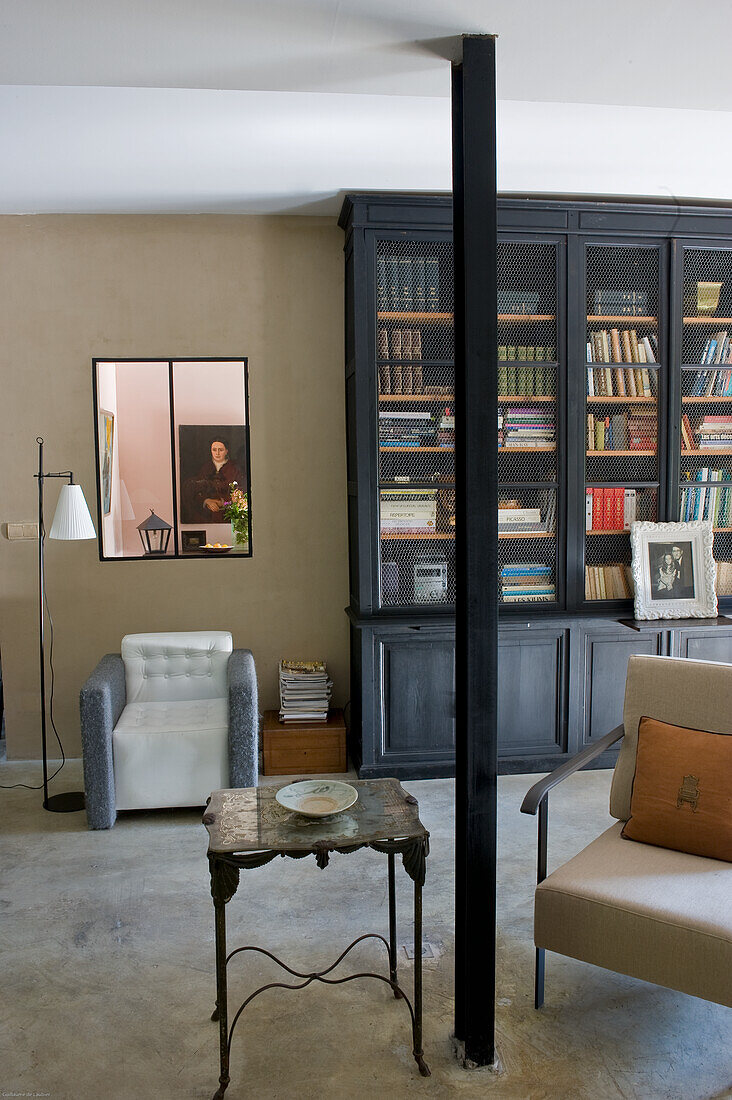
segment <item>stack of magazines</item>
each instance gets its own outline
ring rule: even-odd
[[[283,722],[298,721],[318,721],[327,722],[330,696],[332,691],[332,683],[328,678],[325,662],[319,661],[299,661],[282,659],[279,664],[279,679],[280,701],[279,720]]]

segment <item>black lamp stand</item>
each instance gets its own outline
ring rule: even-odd
[[[62,813],[79,811],[85,808],[84,792],[67,792],[49,796],[48,789],[47,737],[46,722],[45,653],[44,639],[45,629],[44,541],[45,535],[43,511],[44,497],[44,482],[46,478],[68,478],[69,484],[73,484],[73,473],[69,471],[43,473],[43,437],[37,437],[36,441],[39,449],[38,460],[38,472],[35,476],[38,480],[38,561],[39,583],[39,643],[40,677],[41,721],[43,767],[43,808],[49,811]]]

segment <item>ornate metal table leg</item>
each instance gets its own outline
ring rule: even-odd
[[[227,966],[225,905],[235,892],[238,884],[239,869],[226,864],[210,856],[211,889],[215,913],[216,977],[216,1007],[211,1018],[219,1022],[220,1064],[219,1086],[212,1100],[221,1100],[230,1081],[229,1069],[228,1022],[227,999]]]
[[[424,1059],[422,1043],[422,884],[417,877],[414,887],[414,1015],[413,1038],[413,1054],[421,1075],[425,1077],[432,1075]]]
[[[400,991],[396,986],[398,981],[397,972],[396,912],[395,875],[395,853],[388,853],[388,880],[389,902],[389,953],[390,979],[394,986],[393,990],[395,999],[400,999],[402,995]]]

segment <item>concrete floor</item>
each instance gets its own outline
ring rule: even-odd
[[[536,1014],[532,999],[531,897],[535,871],[535,820],[518,813],[530,776],[499,779],[500,847],[498,1013],[499,1073],[461,1070],[451,1056],[453,938],[452,781],[409,782],[433,839],[425,893],[425,936],[436,958],[425,962],[425,1052],[433,1077],[421,1080],[411,1057],[406,1010],[377,982],[353,982],[340,987],[268,992],[244,1012],[234,1036],[229,1100],[312,1098],[484,1097],[578,1100],[732,1097],[732,1014],[730,1010],[557,956],[548,957],[546,1007]],[[0,974],[0,1095],[103,1100],[211,1098],[217,1085],[218,1029],[209,1019],[214,999],[212,909],[205,856],[207,837],[197,810],[125,814],[110,832],[88,832],[83,815],[44,814],[38,792],[15,790],[0,793]],[[312,860],[280,861],[243,874],[238,894],[228,907],[229,946],[257,941],[302,970],[328,963],[363,930],[386,930],[385,857],[364,852],[334,858],[324,872]],[[575,775],[551,796],[550,866],[577,850],[606,826],[610,772]],[[237,1004],[255,984],[279,979],[280,971],[259,956],[232,963],[229,995]],[[411,884],[403,872],[399,876],[400,942],[410,939]],[[38,782],[38,764],[0,765],[0,783]],[[362,969],[381,967],[376,944],[355,951],[351,959]],[[72,760],[53,790],[80,789],[80,763]],[[409,962],[402,951],[402,978],[411,979]]]

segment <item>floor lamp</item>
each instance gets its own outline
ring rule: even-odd
[[[46,728],[45,649],[44,645],[45,625],[45,601],[44,556],[45,531],[43,514],[44,496],[44,482],[46,478],[67,478],[69,483],[62,487],[49,534],[50,538],[63,540],[96,539],[96,533],[81,486],[75,483],[71,471],[47,473],[43,471],[43,437],[37,437],[38,451],[38,472],[35,476],[38,480],[38,525],[39,627],[40,684],[43,767],[43,809],[55,812],[73,812],[84,808],[84,792],[62,793],[49,797]]]

